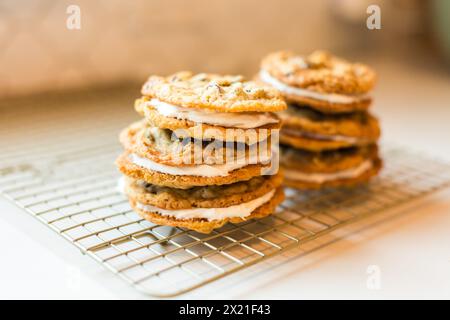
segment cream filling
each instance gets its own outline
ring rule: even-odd
[[[200,218],[210,220],[222,220],[226,218],[232,218],[237,217],[244,218],[248,216],[257,208],[271,200],[275,193],[275,189],[260,197],[248,202],[223,208],[199,208],[175,210],[162,209],[151,205],[145,205],[141,203],[137,203],[137,208],[147,212],[154,212],[164,216],[170,216],[181,220],[185,219]]]
[[[184,120],[189,120],[198,123],[204,123],[226,127],[245,129],[255,128],[270,124],[276,123],[280,122],[269,113],[253,112],[255,113],[234,113],[218,112],[210,110],[201,110],[176,106],[154,98],[147,102],[147,104],[155,108],[158,113],[166,117],[174,118]]]
[[[296,96],[305,97],[328,102],[334,103],[349,104],[360,101],[368,97],[368,96],[364,94],[356,95],[348,95],[338,94],[332,93],[328,94],[316,92],[309,90],[293,87],[285,84],[273,77],[265,70],[261,70],[259,74],[261,80],[269,84],[285,94],[296,95]]]
[[[247,166],[248,164],[265,163],[271,160],[271,155],[259,155],[256,153],[251,155],[248,157],[239,158],[234,161],[216,165],[212,165],[202,164],[190,166],[171,166],[158,163],[149,159],[143,158],[135,154],[130,154],[130,160],[135,164],[150,170],[173,175],[183,175],[196,176],[209,177],[228,176],[231,171]]]
[[[359,138],[354,137],[350,137],[341,135],[325,135],[316,133],[304,132],[296,130],[289,129],[283,129],[283,131],[289,135],[308,138],[320,140],[333,141],[346,142],[350,144],[356,144],[364,140]]]
[[[355,178],[372,168],[373,164],[371,160],[366,160],[356,167],[349,169],[340,171],[333,173],[305,173],[290,169],[285,169],[285,175],[288,179],[293,180],[304,181],[316,183],[321,183],[341,179],[346,179]]]

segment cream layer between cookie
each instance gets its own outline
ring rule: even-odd
[[[333,141],[346,142],[352,144],[357,144],[366,140],[367,139],[356,138],[358,137],[352,137],[340,135],[327,135],[321,134],[302,131],[297,129],[285,128],[281,130],[286,134],[292,136],[307,138],[315,139],[318,140]]]
[[[130,160],[135,164],[150,170],[173,175],[182,175],[197,176],[210,177],[227,176],[232,171],[246,166],[250,164],[267,163],[272,160],[274,153],[273,151],[271,155],[253,153],[248,156],[241,157],[233,161],[215,165],[202,164],[189,166],[172,166],[161,164],[146,158],[141,157],[135,154],[130,154]]]
[[[206,219],[210,221],[213,220],[222,220],[228,218],[236,218],[234,217],[244,218],[250,215],[257,208],[271,200],[274,195],[276,190],[274,189],[262,196],[251,201],[244,203],[223,208],[197,208],[189,209],[171,210],[163,209],[150,205],[145,205],[139,202],[136,204],[137,208],[147,212],[153,212],[165,216],[170,216],[179,219]]]
[[[202,123],[232,128],[246,129],[257,128],[269,124],[279,123],[278,119],[274,117],[269,113],[265,112],[243,112],[239,113],[235,112],[219,112],[211,110],[206,110],[181,107],[161,101],[154,98],[146,102],[146,104],[152,107],[160,114],[166,117],[174,118],[182,120],[189,120],[198,123]]]
[[[364,94],[354,95],[347,95],[332,93],[321,93],[295,87],[289,86],[275,78],[270,75],[268,71],[261,69],[259,75],[260,79],[265,83],[269,84],[283,93],[296,96],[310,98],[318,100],[325,101],[332,103],[347,104],[351,104],[368,98],[368,95]]]
[[[355,178],[359,176],[373,167],[373,162],[370,160],[366,160],[356,167],[332,173],[306,173],[291,169],[285,169],[284,171],[287,178],[291,180],[300,181],[319,183],[341,179],[348,179]]]

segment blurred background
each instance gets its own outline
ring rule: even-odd
[[[102,133],[117,141],[116,132],[131,119],[137,119],[132,107],[134,98],[138,97],[140,87],[149,74],[168,74],[181,70],[242,74],[251,77],[257,72],[261,58],[271,51],[285,49],[306,54],[316,49],[325,49],[351,60],[368,63],[376,69],[379,79],[374,95],[375,99],[373,110],[382,120],[384,138],[419,144],[438,151],[447,144],[450,133],[444,131],[450,118],[450,18],[450,1],[444,0],[193,0],[89,0],[0,0],[0,129],[0,135],[11,137],[0,142],[0,147],[12,146],[13,136],[23,134],[19,127],[40,132],[38,126],[54,127],[60,137],[66,134],[63,130]],[[367,27],[368,7],[375,4],[380,7],[381,28],[371,30]],[[428,136],[421,134],[411,137],[411,133],[428,132]],[[36,152],[45,150],[41,145]],[[78,20],[72,18],[79,13]]]
[[[376,67],[381,64],[390,63],[408,64],[415,68],[423,68],[444,73],[445,65],[450,59],[450,2],[445,0],[288,0],[168,0],[133,0],[129,1],[107,0],[72,0],[68,1],[40,0],[0,0],[0,96],[11,96],[36,92],[121,83],[142,83],[150,73],[166,74],[182,70],[240,73],[250,76],[257,71],[260,59],[271,50],[288,49],[305,54],[321,47],[349,58],[371,63]],[[381,30],[370,30],[366,28],[367,6],[377,3],[381,10]],[[70,15],[67,10],[73,4],[80,8],[80,29],[69,29],[66,22]]]
[[[44,214],[36,217],[58,232],[67,227],[66,220],[58,220],[58,215],[99,206],[90,212],[99,216],[117,218],[110,199],[98,195],[111,193],[111,184],[115,185],[119,174],[113,162],[122,149],[117,139],[120,130],[139,117],[133,109],[133,102],[140,94],[140,87],[150,74],[168,74],[181,70],[242,74],[251,77],[258,71],[261,58],[271,51],[286,49],[305,55],[317,49],[325,49],[350,60],[364,62],[374,67],[378,74],[378,83],[373,93],[374,101],[371,111],[380,118],[382,130],[381,149],[393,143],[424,153],[450,160],[450,0],[121,0],[0,0],[0,193],[6,188],[24,205],[36,202]],[[253,270],[245,280],[253,280],[256,286],[237,277],[224,288],[234,287],[237,297],[264,297],[271,283],[282,283],[275,298],[288,297],[294,285],[301,283],[309,297],[381,297],[440,297],[449,295],[449,196],[446,192],[444,201],[432,199],[424,203],[413,202],[405,211],[414,213],[363,235],[352,234],[347,240],[339,230],[328,251],[320,251],[293,266],[286,264],[275,272],[262,272],[263,283]],[[115,287],[103,273],[75,257],[70,250],[50,235],[44,234],[9,204],[0,194],[2,264],[0,268],[1,296],[16,297],[111,297],[109,290],[116,288],[122,298],[130,298],[123,286]],[[401,192],[411,198],[444,170],[407,152],[409,159],[398,171],[393,170],[392,189],[412,185]],[[366,289],[366,267],[373,264],[383,267],[383,290],[375,291]],[[378,5],[381,15],[381,29],[368,29],[366,22],[370,15],[367,10],[370,5]],[[82,291],[72,289],[73,277],[73,269],[82,275]],[[376,207],[389,199],[396,199],[397,193],[379,194]],[[420,164],[437,173],[423,181]],[[49,198],[51,206],[63,206],[59,213],[44,209]],[[335,270],[351,270],[341,277],[334,277]],[[81,215],[75,223],[87,221],[91,215]],[[325,260],[335,261],[322,269],[318,268]],[[397,168],[386,159],[384,168]],[[309,250],[308,245],[301,248],[301,257]],[[318,240],[320,249],[330,240]],[[222,287],[212,287],[212,291],[222,293]],[[44,190],[39,197],[33,190]],[[135,230],[128,225],[122,230]],[[303,273],[303,278],[290,278]]]

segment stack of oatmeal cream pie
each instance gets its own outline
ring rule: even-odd
[[[380,134],[378,120],[367,111],[372,101],[368,93],[374,86],[376,76],[374,71],[366,65],[349,62],[322,51],[317,51],[305,57],[283,51],[271,54],[263,59],[258,77],[262,81],[281,91],[288,103],[288,109],[280,114],[283,124],[280,136],[282,147],[281,165],[285,168],[285,185],[300,189],[315,189],[326,187],[348,186],[367,181],[380,170],[382,163],[379,157],[376,144]]]
[[[144,218],[156,224],[188,228],[203,233],[208,233],[230,221],[236,223],[255,218],[261,218],[272,213],[284,197],[281,186],[283,173],[277,171],[276,154],[274,147],[280,126],[280,120],[273,112],[286,109],[286,105],[278,90],[265,85],[243,80],[241,76],[223,76],[212,74],[193,74],[189,72],[181,72],[167,77],[151,76],[142,88],[143,97],[135,101],[135,110],[145,118],[120,132],[120,140],[126,150],[115,162],[125,177],[125,191],[133,208]]]

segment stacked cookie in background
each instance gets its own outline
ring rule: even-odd
[[[188,228],[203,233],[208,233],[229,221],[235,223],[255,218],[261,218],[272,213],[284,197],[281,185],[283,177],[275,165],[272,138],[278,135],[280,120],[273,112],[286,109],[286,105],[279,92],[271,87],[244,80],[239,76],[223,76],[211,74],[193,74],[189,72],[181,72],[167,77],[151,76],[142,88],[143,97],[135,101],[135,109],[145,118],[123,130],[119,138],[126,151],[117,159],[116,164],[125,177],[125,191],[133,208],[144,218],[156,224]]]
[[[285,185],[301,189],[314,189],[326,187],[348,186],[367,181],[380,170],[382,163],[378,155],[377,142],[380,135],[378,120],[368,112],[372,100],[368,93],[373,88],[376,76],[373,70],[367,66],[359,63],[351,63],[322,51],[317,51],[305,57],[283,51],[271,54],[263,59],[258,77],[262,81],[281,91],[288,103],[288,109],[280,114],[283,124],[279,140],[283,144],[281,162],[285,170]]]

